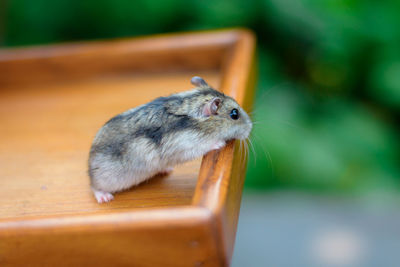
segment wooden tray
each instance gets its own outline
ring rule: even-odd
[[[128,191],[115,195],[115,200],[106,204],[97,204],[90,190],[87,169],[88,150],[95,133],[111,116],[160,96],[192,88],[190,78],[195,75],[203,76],[214,87],[234,97],[246,110],[250,110],[253,97],[253,68],[254,36],[246,30],[233,30],[172,35],[27,48],[0,50],[0,266],[124,266],[222,266],[229,265],[233,249],[245,171],[242,157],[233,141],[222,150],[209,153],[204,158],[176,167],[172,175],[155,178]]]

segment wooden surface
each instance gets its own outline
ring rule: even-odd
[[[100,78],[104,76],[116,76],[137,74],[141,75],[155,72],[172,73],[179,71],[190,72],[196,72],[200,70],[220,70],[229,54],[226,48],[236,41],[237,37],[232,31],[217,31],[195,34],[161,35],[149,38],[135,38],[134,40],[120,39],[79,44],[79,43],[72,44],[37,47],[26,49],[6,49],[0,50],[0,86],[29,85],[33,83],[40,84],[51,82],[62,82],[67,80],[92,79]]]
[[[171,176],[157,177],[124,193],[118,194],[113,202],[105,205],[98,205],[91,195],[86,171],[87,155],[92,138],[100,126],[110,117],[133,106],[146,102],[158,96],[191,88],[189,81],[192,75],[201,75],[218,89],[233,97],[247,110],[251,110],[254,82],[253,75],[254,37],[249,31],[233,30],[159,36],[155,37],[108,41],[0,51],[0,194],[0,266],[19,266],[28,263],[32,266],[91,266],[229,266],[233,249],[245,171],[245,165],[234,141],[221,150],[209,153],[202,159],[177,167]]]
[[[97,130],[111,117],[125,110],[147,102],[154,98],[191,88],[190,80],[192,73],[175,73],[170,75],[160,74],[116,77],[43,86],[25,86],[0,89],[0,196],[0,219],[27,216],[51,216],[63,214],[83,214],[127,210],[138,208],[185,205],[190,204],[194,191],[200,164],[200,159],[177,167],[172,174],[166,177],[158,177],[128,191],[116,194],[116,200],[101,206],[95,200],[90,189],[87,173],[87,160],[91,142]],[[200,72],[210,83],[218,85],[217,72]]]
[[[229,265],[233,251],[240,208],[240,204],[246,166],[246,160],[245,156],[239,153],[238,143],[231,142],[226,148],[220,151],[213,151],[203,159],[193,201],[194,205],[205,207],[213,212],[214,220],[217,228],[218,235],[218,241],[222,251],[220,252],[223,256],[224,264]],[[236,99],[236,100],[247,112],[251,112],[254,98],[255,74],[254,45],[254,38],[249,34],[244,33],[242,37],[237,40],[231,48],[231,56],[227,58],[223,69],[220,90]]]
[[[181,207],[177,208],[141,210],[133,212],[125,212],[92,216],[74,216],[36,220],[10,221],[0,224],[0,266],[142,266],[148,267],[159,266],[167,267],[208,266],[225,266],[222,262],[215,231],[210,214],[206,209],[191,207]]]

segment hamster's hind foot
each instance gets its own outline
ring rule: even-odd
[[[160,175],[168,175],[173,172],[174,167],[173,169],[173,167],[169,167],[165,169],[158,173]]]
[[[102,203],[109,202],[114,199],[114,196],[110,193],[101,191],[93,190],[94,194],[95,197],[98,203]]]

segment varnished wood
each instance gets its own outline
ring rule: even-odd
[[[219,236],[219,243],[222,249],[224,264],[229,264],[233,250],[235,238],[245,171],[244,156],[240,154],[233,141],[226,148],[220,151],[213,151],[203,159],[193,200],[193,204],[206,207],[212,211]],[[230,49],[230,54],[226,60],[220,90],[229,95],[235,98],[238,103],[247,111],[251,111],[253,101],[255,80],[254,61],[254,39],[252,35],[247,32],[242,32],[242,37]]]
[[[222,150],[209,153],[203,159],[178,166],[170,176],[155,178],[126,192],[117,195],[114,201],[105,205],[97,205],[90,193],[86,171],[87,155],[91,141],[98,128],[111,116],[158,96],[189,89],[190,76],[201,75],[217,88],[234,97],[248,111],[251,107],[253,92],[253,67],[254,37],[244,29],[119,40],[0,51],[0,195],[0,266],[18,266],[28,262],[32,266],[66,266],[77,265],[120,266],[229,266],[233,248],[245,170],[243,160],[234,141]]]
[[[190,81],[191,73],[176,73],[171,75],[155,74],[140,76],[127,76],[81,81],[73,83],[55,84],[45,86],[35,85],[0,89],[0,196],[0,219],[27,216],[47,216],[67,214],[83,214],[124,211],[139,208],[185,205],[190,204],[196,183],[200,160],[177,166],[174,172],[167,177],[158,177],[128,191],[116,195],[116,201],[103,205],[97,204],[90,190],[87,172],[87,160],[91,142],[97,130],[111,117],[125,110],[147,102],[154,98],[191,88]],[[199,72],[213,84],[218,84],[218,72]]]
[[[12,86],[20,84],[44,83],[54,81],[58,82],[70,79],[82,79],[102,77],[104,75],[113,76],[129,75],[133,73],[140,74],[152,72],[163,72],[213,70],[220,69],[227,47],[235,41],[237,36],[230,31],[214,32],[186,35],[172,35],[152,37],[135,38],[134,42],[124,39],[119,39],[111,41],[103,41],[75,44],[47,46],[25,49],[8,49],[0,50],[0,86]]]
[[[77,216],[8,221],[0,224],[0,266],[144,266],[148,267],[157,266],[175,267],[198,266],[222,266],[209,211],[205,209],[184,206],[179,208],[163,208],[116,213],[91,216]]]

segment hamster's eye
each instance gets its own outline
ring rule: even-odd
[[[230,117],[234,120],[237,120],[239,117],[239,111],[235,108],[233,109],[232,109],[230,113]]]

